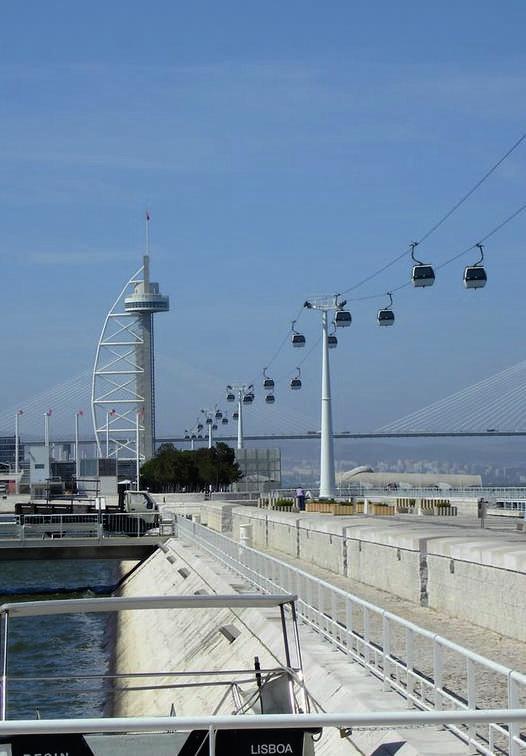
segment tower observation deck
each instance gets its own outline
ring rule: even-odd
[[[92,416],[99,457],[112,457],[124,460],[136,459],[138,443],[140,459],[146,460],[153,456],[155,448],[155,383],[154,328],[153,317],[156,313],[170,311],[169,297],[160,293],[159,284],[150,280],[149,230],[150,217],[146,215],[146,253],[143,259],[143,265],[125,285],[106,317],[97,348],[92,380]]]

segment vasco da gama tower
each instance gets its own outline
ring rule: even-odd
[[[147,460],[153,456],[155,449],[155,405],[154,314],[169,311],[169,297],[160,293],[159,284],[150,281],[150,215],[146,212],[146,253],[143,258],[143,265],[126,283],[106,316],[98,343],[92,378],[92,417],[98,456],[127,460],[136,459],[137,443],[140,459]]]

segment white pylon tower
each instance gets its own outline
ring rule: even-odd
[[[227,401],[232,402],[237,401],[237,449],[244,449],[243,421],[243,406],[252,404],[255,397],[253,384],[236,384],[230,385],[226,386],[226,395]]]
[[[322,311],[322,375],[321,398],[321,433],[320,456],[320,498],[326,499],[334,497],[336,493],[335,466],[334,461],[334,445],[332,419],[332,410],[330,376],[329,349],[329,322],[328,317],[330,313],[334,313],[334,326],[350,326],[351,318],[350,313],[343,309],[346,304],[345,300],[340,302],[338,295],[313,297],[304,303],[306,308]]]
[[[123,460],[137,460],[136,438],[139,438],[139,460],[147,460],[153,456],[155,449],[155,395],[153,314],[169,311],[169,297],[160,293],[158,283],[150,282],[150,213],[146,212],[146,253],[143,258],[143,265],[126,283],[107,315],[102,329],[97,348],[92,378],[92,417],[98,456],[103,457],[107,432],[109,436],[108,455]],[[139,434],[137,432],[137,422],[138,412],[140,416]],[[116,411],[108,418],[109,406]]]

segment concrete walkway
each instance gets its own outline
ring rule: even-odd
[[[381,682],[367,672],[358,664],[352,662],[348,656],[336,650],[320,639],[319,635],[302,623],[300,631],[306,682],[310,694],[321,712],[374,712],[407,710],[406,700],[394,693],[383,691]],[[404,729],[399,732],[391,729],[357,730],[349,737],[339,743],[332,738],[327,742],[321,742],[316,748],[316,756],[332,756],[336,753],[347,754],[373,754],[377,756],[388,756],[395,753],[399,756],[422,756],[466,754],[470,752],[466,746],[450,732],[437,728],[426,727],[421,729]],[[174,538],[166,544],[170,551],[186,561],[203,577],[214,574],[214,584],[218,577],[227,583],[231,591],[240,592],[254,590],[241,582],[239,578],[228,572],[195,544],[188,545]]]

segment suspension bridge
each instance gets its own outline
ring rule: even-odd
[[[516,364],[417,410],[370,431],[353,431],[341,430],[334,433],[334,439],[431,438],[455,437],[462,438],[526,437],[526,359]],[[41,440],[43,427],[43,415],[52,408],[53,441],[59,443],[72,441],[73,416],[80,406],[87,405],[91,372],[87,371],[0,412],[0,434],[11,435],[18,408],[23,408],[23,435]],[[271,412],[265,406],[257,407],[257,392],[256,401],[247,418],[250,428],[245,437],[246,441],[316,440],[321,436],[315,419],[295,412],[280,404],[278,415],[274,407]],[[158,434],[157,443],[183,443],[188,440],[184,433]],[[235,435],[224,426],[213,438],[227,442],[235,441]],[[93,430],[85,428],[83,443],[95,442]]]

